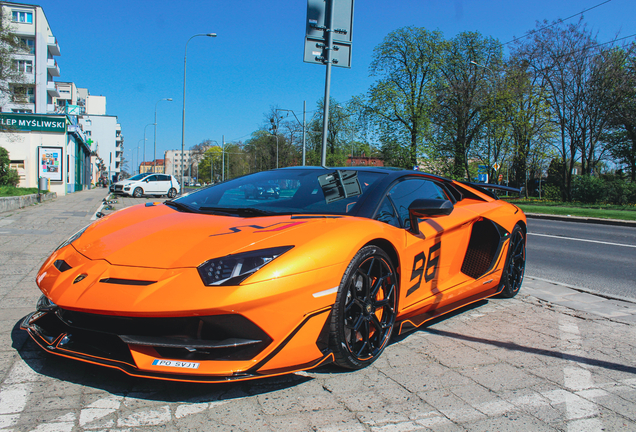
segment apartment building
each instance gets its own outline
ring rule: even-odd
[[[60,69],[54,57],[60,56],[60,49],[56,39],[51,30],[43,10],[40,6],[17,3],[0,2],[0,8],[4,17],[8,19],[13,32],[19,37],[23,48],[22,52],[14,56],[13,65],[22,75],[20,81],[7,83],[13,91],[8,94],[0,95],[1,111],[9,113],[26,113],[49,114],[55,113],[54,98],[60,96],[53,78],[60,76]]]
[[[165,152],[165,174],[173,175],[178,179],[180,179],[182,174],[181,170],[183,161],[184,175],[189,174],[191,165],[197,165],[201,158],[200,156],[195,154],[190,150],[185,150],[183,153],[179,150],[169,150]]]

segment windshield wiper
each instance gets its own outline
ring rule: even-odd
[[[175,207],[175,208],[188,212],[195,213],[196,211],[195,209],[185,204],[171,200],[166,200],[168,201],[164,201],[164,204]]]
[[[202,211],[210,211],[228,214],[229,215],[238,215],[242,217],[252,217],[261,216],[278,215],[282,213],[274,212],[251,207],[241,208],[206,207],[200,207],[199,210]]]

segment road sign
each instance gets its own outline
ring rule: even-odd
[[[498,178],[498,182],[499,181],[501,182],[503,179],[503,175],[501,174],[499,174]]]
[[[478,181],[482,183],[488,183],[488,174],[478,174]]]
[[[323,0],[308,0],[305,43],[304,50],[304,62],[319,64],[325,64],[327,57],[325,50],[327,42],[326,32],[329,21],[327,1]],[[352,33],[354,0],[334,0],[332,39],[333,46],[332,55],[332,62],[333,66],[351,68]]]
[[[496,172],[500,167],[500,166],[496,161],[494,165],[493,163],[493,168]]]

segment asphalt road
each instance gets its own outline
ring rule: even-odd
[[[571,222],[534,219],[528,218],[527,262],[526,275],[588,289],[598,293],[628,298],[636,300],[636,228]]]

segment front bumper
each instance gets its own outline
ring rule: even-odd
[[[242,316],[233,314],[203,317],[141,318],[94,315],[70,311],[58,308],[52,311],[36,311],[26,316],[20,325],[42,349],[53,354],[121,370],[129,375],[156,379],[195,382],[219,382],[244,380],[276,375],[312,368],[331,361],[334,356],[328,351],[326,340],[330,307],[310,314],[274,349],[267,350],[273,341],[258,327]],[[296,364],[282,354],[287,346],[299,345],[294,339],[300,333],[317,336],[313,343],[319,352],[311,354],[315,358]],[[202,334],[222,339],[195,339]],[[242,364],[237,370],[227,370],[228,365],[233,368]],[[219,364],[223,365],[225,372],[219,373]],[[187,335],[193,331],[199,334]],[[270,354],[261,355],[265,350]],[[127,335],[116,333],[135,333]]]
[[[344,264],[262,281],[236,286],[204,286],[196,268],[163,269],[112,265],[104,260],[91,260],[76,252],[72,245],[55,252],[44,264],[37,278],[38,286],[50,301],[23,321],[22,326],[39,346],[50,353],[119,369],[130,375],[173,380],[210,382],[254,378],[312,368],[330,359],[327,340],[330,313],[336,294],[314,295],[339,285]]]

